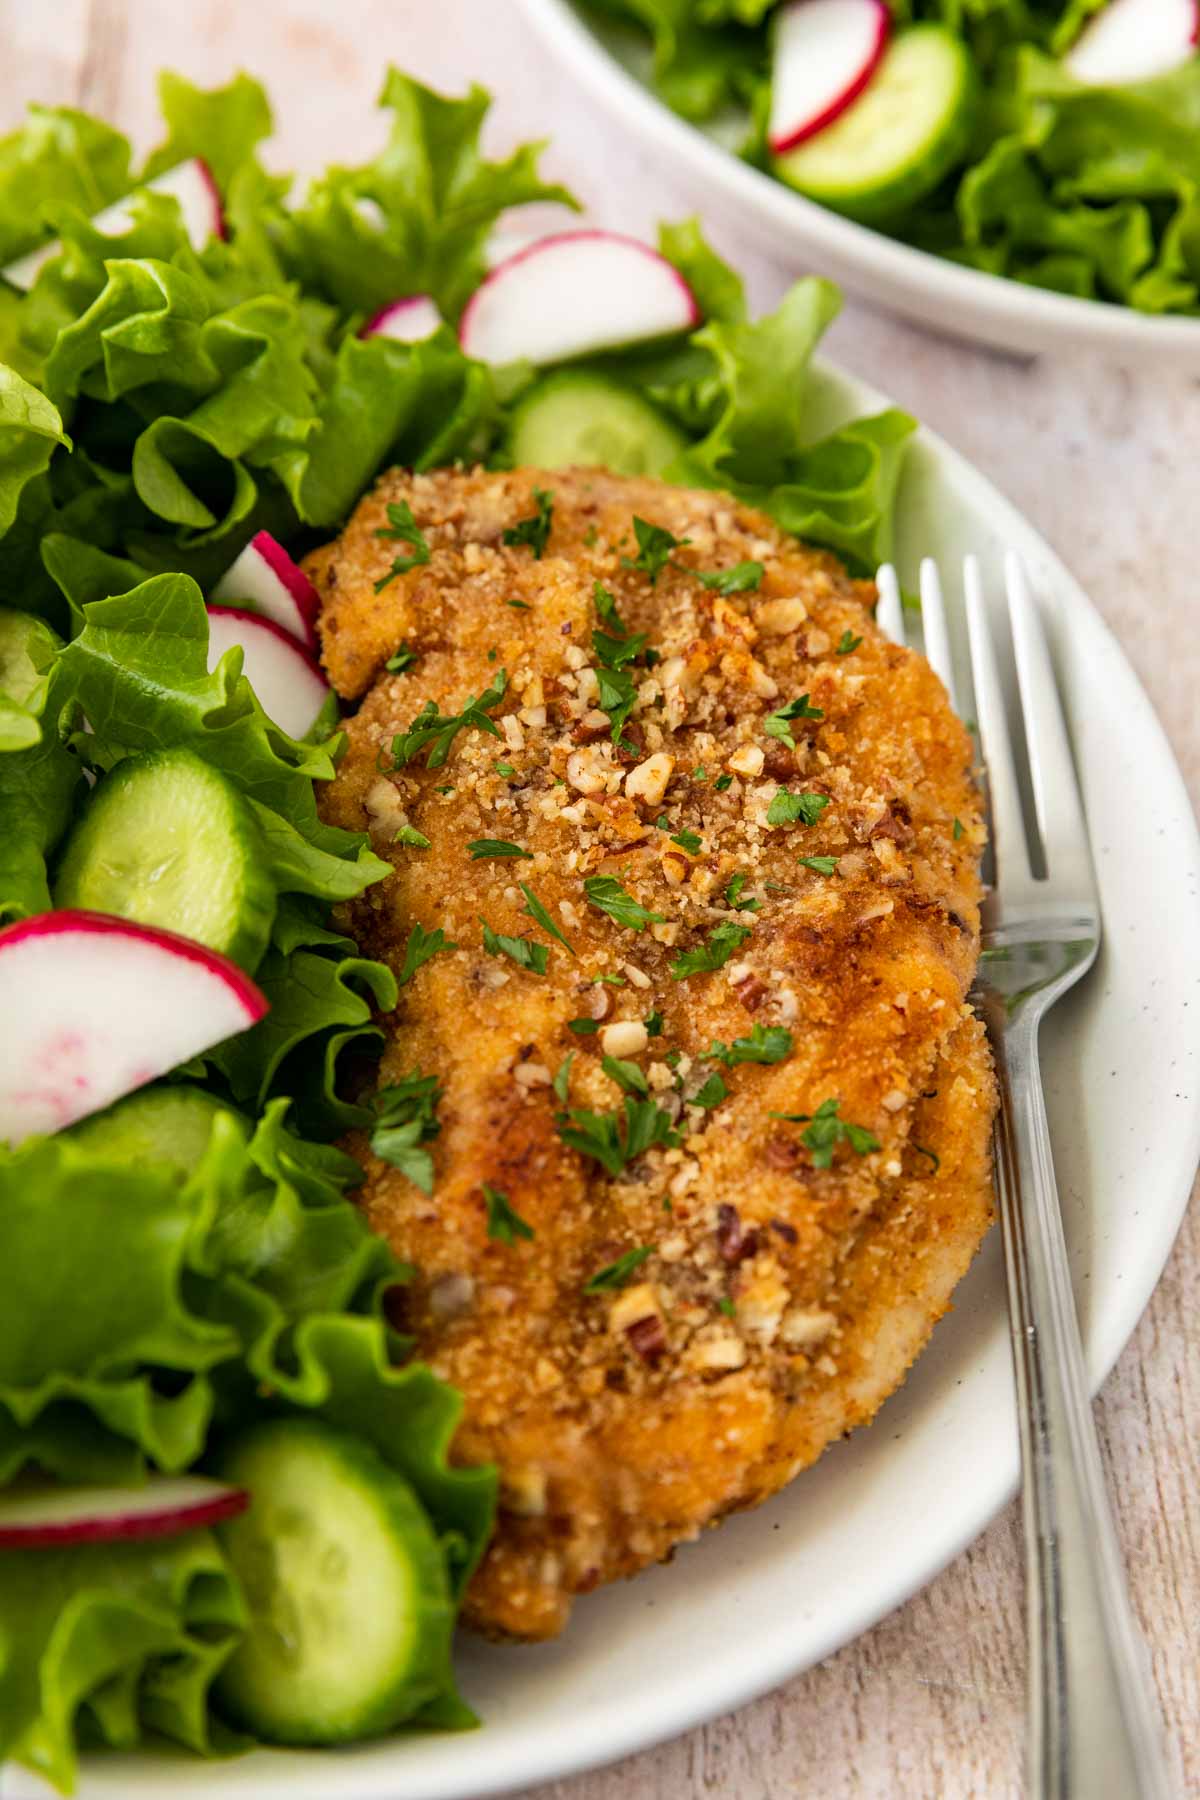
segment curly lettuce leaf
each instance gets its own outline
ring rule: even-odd
[[[150,155],[140,177],[147,180],[193,156],[204,160],[222,193],[252,157],[259,142],[270,136],[274,126],[270,106],[261,84],[243,73],[236,74],[226,86],[210,90],[199,89],[175,71],[160,72],[157,87],[160,109],[167,127],[166,140]]]
[[[53,216],[67,206],[92,215],[128,191],[131,185],[129,140],[101,121],[70,108],[31,106],[26,123],[0,141],[0,264],[6,264],[53,234]]]
[[[0,668],[0,925],[50,908],[47,860],[66,828],[81,777],[81,765],[59,736],[58,722],[65,700],[53,634],[43,626],[38,636],[39,667],[35,687],[27,688],[28,675],[14,687],[15,675]]]
[[[19,501],[24,488],[47,469],[56,448],[60,445],[71,447],[59,412],[47,396],[11,368],[0,363],[0,536],[7,532],[15,520]]]

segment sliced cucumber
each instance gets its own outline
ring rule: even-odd
[[[226,777],[189,749],[176,749],[129,757],[102,779],[66,846],[55,887],[56,906],[89,908],[178,932],[228,956],[252,972],[267,945],[276,898],[260,833],[247,804]]]
[[[285,1418],[254,1426],[226,1449],[214,1472],[252,1495],[248,1511],[218,1528],[245,1595],[251,1619],[245,1637],[217,1679],[217,1696],[230,1717],[268,1742],[301,1745],[334,1744],[381,1733],[400,1723],[448,1688],[454,1612],[442,1551],[427,1517],[407,1482],[365,1442],[306,1418]]]
[[[0,693],[21,705],[26,704],[35,694],[52,663],[61,642],[56,633],[43,621],[30,614],[0,606]]]
[[[964,42],[939,25],[919,24],[902,31],[893,39],[863,93],[820,132],[773,160],[775,174],[810,198],[864,222],[880,221],[899,215],[937,186],[968,150],[976,75]]]
[[[228,1106],[202,1089],[182,1085],[143,1089],[69,1128],[67,1136],[100,1155],[114,1157],[135,1166],[163,1165],[183,1176],[190,1174],[207,1150],[214,1120],[222,1112],[237,1117]]]
[[[515,465],[552,469],[573,466],[600,466],[622,475],[660,475],[687,445],[685,435],[642,397],[609,378],[587,370],[563,370],[536,383],[518,403],[511,420],[507,447]]]

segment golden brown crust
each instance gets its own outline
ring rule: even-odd
[[[641,1568],[731,1509],[757,1503],[873,1410],[904,1376],[989,1221],[988,1137],[995,1096],[985,1042],[964,1000],[978,952],[980,817],[965,734],[925,661],[886,642],[872,620],[874,591],[726,497],[586,471],[387,475],[338,541],[308,561],[325,603],[322,635],[331,678],[350,697],[368,688],[324,816],[371,838],[396,871],[350,911],[363,950],[400,966],[413,921],[454,941],[403,988],[380,1071],[384,1083],[419,1069],[443,1082],[433,1200],[359,1142],[367,1217],[420,1271],[405,1304],[420,1350],[468,1399],[457,1455],[500,1462],[503,1500],[497,1534],[468,1595],[468,1617],[486,1630],[536,1638],[560,1629],[575,1593]],[[658,1012],[663,1031],[628,1051],[682,1139],[650,1150],[614,1178],[561,1141],[550,1077],[570,1051],[569,1105],[613,1114],[622,1096],[601,1065],[607,1027]],[[622,621],[661,653],[654,667],[638,666],[632,754],[617,752],[595,706],[593,581],[614,594]],[[509,687],[494,713],[501,736],[459,732],[443,768],[391,767],[390,745],[430,697],[453,713],[504,669]],[[777,1119],[832,1100],[881,1145],[863,1156],[841,1143],[828,1170],[814,1167],[802,1124]],[[397,547],[376,537],[387,502],[405,499],[430,542],[431,561],[373,594]],[[703,1053],[758,1026],[786,1028],[793,1042],[785,1061],[722,1068]],[[691,539],[654,584],[628,566],[636,514]],[[664,921],[635,932],[588,903],[583,880],[609,874]],[[723,968],[675,980],[670,964],[724,923],[752,927]],[[544,558],[502,542],[504,529],[533,511],[532,487],[554,489],[553,531]],[[481,921],[549,947],[544,978],[483,952]],[[483,1183],[502,1192],[536,1235],[509,1245],[488,1238]],[[766,810],[779,787],[828,799],[816,824],[769,825]],[[723,599],[688,572],[762,561],[761,588]],[[588,1277],[633,1247],[656,1246],[622,1289],[585,1294]],[[766,716],[805,691],[821,716],[793,720],[794,749],[765,731]],[[471,861],[466,843],[484,837],[517,841],[533,859]],[[524,880],[574,947],[573,957],[524,913]],[[718,1068],[729,1095],[706,1110],[692,1097]],[[378,674],[403,639],[420,654],[404,674]],[[740,873],[758,908],[735,910],[727,890]],[[402,823],[430,838],[428,851],[394,843]],[[604,1013],[600,1033],[573,1035],[568,1020]],[[837,858],[834,875],[798,864],[798,856]]]

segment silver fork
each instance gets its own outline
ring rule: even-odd
[[[1169,1791],[1145,1654],[1132,1615],[1103,1479],[1073,1299],[1039,1067],[1038,1032],[1045,1011],[1090,970],[1100,945],[1100,910],[1084,814],[1048,647],[1022,565],[1011,553],[1006,560],[1007,598],[1030,778],[1045,875],[1031,865],[1002,685],[975,557],[964,563],[965,613],[995,873],[984,911],[983,948],[973,997],[990,1033],[1002,1099],[995,1134],[995,1174],[1004,1243],[1023,1470],[1029,1716],[1027,1778],[1030,1800],[1168,1800]],[[926,558],[920,576],[922,634],[926,654],[958,709],[945,611],[937,566]],[[893,568],[879,570],[879,623],[896,642],[905,642],[904,613]]]

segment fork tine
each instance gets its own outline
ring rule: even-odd
[[[1021,695],[1035,807],[1048,873],[1057,886],[1077,885],[1081,899],[1093,889],[1094,880],[1082,803],[1047,642],[1022,561],[1010,551],[1004,565],[1018,682]]]
[[[953,672],[947,620],[938,568],[933,558],[922,559],[920,570],[920,591],[924,645],[926,658],[945,687],[953,710],[959,712]]]
[[[900,646],[905,646],[906,636],[902,604],[896,571],[891,563],[885,563],[877,570],[876,583],[879,599],[875,617],[879,627],[892,642]]]
[[[987,775],[997,875],[996,888],[1003,897],[1011,897],[1016,890],[1033,884],[1012,749],[1005,714],[1004,697],[984,601],[978,559],[971,555],[964,559],[964,590],[977,720]]]

